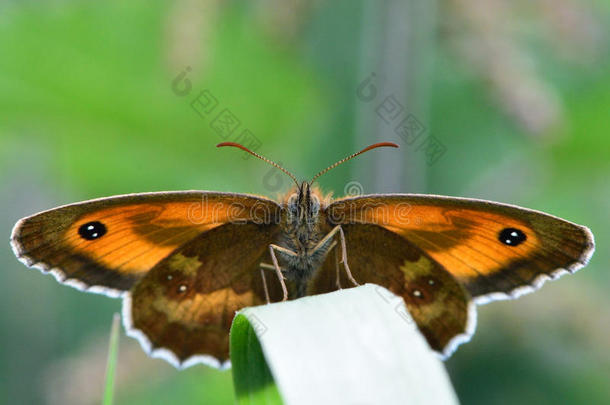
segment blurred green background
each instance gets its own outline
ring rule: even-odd
[[[7,242],[0,246],[0,306],[0,403],[95,404],[101,399],[110,321],[121,302],[65,287],[17,262],[8,244],[11,227],[21,217],[65,203],[123,193],[167,190],[200,189],[259,193],[274,196],[290,187],[289,181],[255,159],[245,159],[240,151],[215,149],[216,142],[246,138],[254,148],[305,179],[332,162],[368,144],[382,140],[398,142],[402,149],[374,151],[327,174],[320,182],[324,189],[341,196],[353,184],[365,191],[421,192],[491,199],[542,210],[591,227],[596,237],[598,249],[589,267],[516,301],[500,302],[480,307],[477,334],[446,363],[462,403],[509,404],[610,403],[610,257],[605,247],[610,236],[609,137],[610,97],[610,2],[566,0],[504,1],[450,0],[443,1],[203,0],[62,1],[0,3],[0,187],[2,195],[0,229]],[[118,365],[117,404],[232,403],[231,374],[198,366],[179,372],[161,360],[147,358],[135,341],[122,335]],[[218,103],[211,113],[199,115],[190,104],[204,91]],[[224,110],[238,126],[230,135],[212,122]],[[393,130],[407,116],[413,125],[401,137]],[[186,82],[174,79],[188,67]]]

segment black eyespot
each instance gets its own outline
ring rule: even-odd
[[[99,238],[105,235],[107,231],[106,226],[100,222],[96,221],[92,221],[94,222],[89,222],[80,226],[78,232],[80,236],[84,239],[89,240],[94,240]]]
[[[526,234],[522,231],[518,229],[512,228],[506,228],[500,232],[499,237],[500,242],[506,245],[511,246],[517,246],[524,242],[527,238]]]

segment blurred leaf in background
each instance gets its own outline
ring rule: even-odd
[[[65,203],[122,193],[165,190],[202,189],[259,193],[273,196],[291,186],[286,178],[269,179],[269,167],[233,151],[215,150],[214,145],[247,129],[259,142],[258,151],[279,162],[303,178],[379,137],[402,144],[400,152],[372,154],[338,168],[321,181],[324,188],[340,196],[349,181],[359,181],[367,192],[379,191],[384,180],[399,179],[393,192],[425,192],[492,199],[539,209],[591,227],[599,246],[590,266],[517,301],[497,303],[481,308],[478,330],[472,342],[464,346],[447,362],[457,392],[464,403],[607,403],[610,399],[610,343],[609,252],[604,249],[610,236],[608,112],[610,108],[609,46],[610,4],[606,1],[500,1],[454,0],[423,2],[290,0],[242,1],[196,0],[110,2],[65,1],[36,3],[5,2],[0,5],[0,182],[2,201],[0,228],[8,240],[11,227],[21,217]],[[17,263],[7,243],[0,247],[1,276],[0,401],[5,403],[98,404],[103,389],[108,320],[120,301],[78,292]],[[232,403],[231,375],[200,366],[178,372],[161,360],[147,358],[135,341],[122,337],[117,372],[115,403]],[[422,153],[395,134],[377,113],[380,101],[392,94],[447,150],[434,165],[426,165]],[[363,103],[357,96],[358,86],[372,71],[389,78],[375,102]],[[230,136],[213,128],[215,115],[227,109],[240,124]],[[204,90],[218,102],[213,114],[200,116],[190,104]],[[187,67],[191,90],[186,95],[177,95],[172,83]]]

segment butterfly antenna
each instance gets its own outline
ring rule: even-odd
[[[282,167],[278,164],[254,152],[242,145],[237,143],[231,142],[223,142],[216,145],[218,147],[223,147],[228,146],[235,147],[241,149],[250,154],[260,159],[277,168],[289,176],[295,183],[298,188],[299,184],[295,176],[287,170]]]
[[[318,178],[322,175],[338,166],[339,165],[345,162],[370,150],[381,147],[390,147],[399,148],[399,145],[391,142],[379,142],[381,143],[376,143],[369,146],[363,149],[362,150],[342,159],[330,166],[320,172],[314,176],[310,183],[311,185]]]

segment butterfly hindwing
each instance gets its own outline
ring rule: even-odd
[[[343,227],[348,255],[348,263],[352,274],[359,284],[374,283],[385,287],[403,299],[412,317],[432,348],[447,357],[460,341],[468,340],[474,328],[474,313],[469,293],[446,270],[423,251],[413,244],[400,236],[378,225],[364,224],[345,224]],[[336,290],[337,261],[334,252],[330,252],[322,268],[310,286],[310,293],[315,294]],[[346,279],[344,269],[339,266],[340,285],[347,288],[352,286]],[[400,318],[400,307],[396,307],[398,322],[409,318]],[[380,292],[380,299],[388,299]],[[388,300],[389,305],[394,305]]]
[[[177,366],[186,366],[196,361],[219,366],[229,358],[229,331],[235,312],[243,307],[264,304],[266,299],[259,263],[268,261],[268,246],[277,236],[278,227],[274,225],[242,224],[229,223],[220,226],[198,236],[177,249],[159,263],[137,283],[125,298],[123,311],[125,326],[129,334],[138,338],[147,352],[151,352],[153,356],[162,357]],[[275,274],[271,272],[265,278],[271,302],[280,301],[282,297],[282,290]]]
[[[160,192],[117,196],[67,205],[22,219],[16,224],[11,237],[11,244],[16,255],[27,265],[52,274],[60,281],[78,288],[117,296],[128,290],[153,267],[177,248],[200,234],[228,222],[240,222],[251,221],[269,223],[277,222],[280,206],[272,200],[249,195],[213,192]]]

